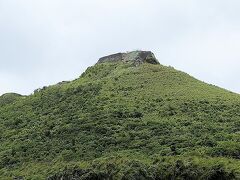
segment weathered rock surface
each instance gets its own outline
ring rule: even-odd
[[[135,65],[139,65],[143,63],[158,64],[160,64],[159,63],[154,54],[150,51],[131,51],[133,52],[121,53],[114,54],[107,56],[103,57],[99,59],[98,63],[113,62],[119,62],[117,61],[128,62],[133,63]]]

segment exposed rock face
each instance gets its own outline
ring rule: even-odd
[[[115,62],[120,61],[133,63],[135,65],[139,65],[143,63],[158,64],[160,64],[159,63],[154,54],[150,51],[134,51],[130,52],[124,53],[119,53],[103,57],[99,59],[98,63],[111,62]]]

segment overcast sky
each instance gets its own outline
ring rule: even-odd
[[[112,53],[128,51],[139,49],[153,51],[161,64],[170,65],[208,83],[214,84],[235,92],[240,93],[240,0],[234,0],[117,0],[0,0],[0,94],[8,92],[15,92],[23,94],[30,94],[33,90],[46,85],[50,85],[65,80],[71,80],[76,78],[89,66],[94,65],[101,56],[108,55]]]

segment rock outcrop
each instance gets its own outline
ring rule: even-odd
[[[139,65],[143,63],[158,64],[160,64],[159,63],[154,54],[150,51],[131,51],[133,52],[121,53],[114,54],[107,56],[103,57],[99,59],[98,63],[111,62],[118,62],[116,61],[128,62],[133,63],[135,65]]]

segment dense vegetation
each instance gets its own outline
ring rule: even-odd
[[[78,79],[37,90],[31,95],[26,97],[16,96],[9,98],[0,97],[0,179],[11,179],[15,177],[30,179],[44,179],[48,177],[52,180],[64,177],[69,178],[78,177],[82,179],[171,179],[240,179],[240,95],[225,90],[205,83],[195,79],[185,73],[177,71],[171,67],[167,67],[160,65],[144,64],[137,67],[127,63],[102,63],[89,68]]]

